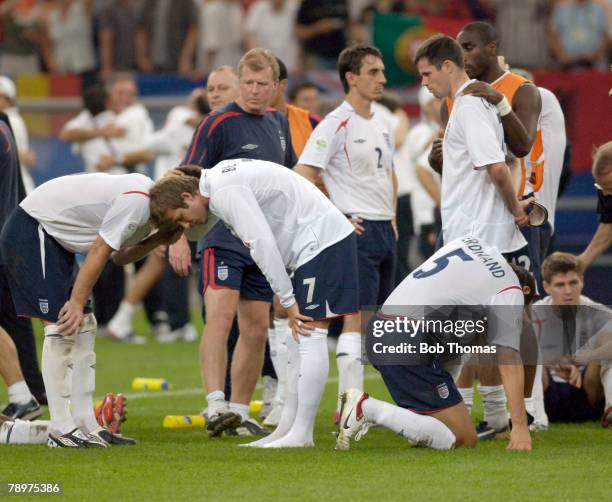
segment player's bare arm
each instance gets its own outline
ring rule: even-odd
[[[502,122],[505,140],[512,153],[517,157],[523,157],[529,153],[536,136],[538,120],[541,110],[541,98],[536,86],[529,83],[519,87],[512,101],[512,106],[508,113],[502,115]],[[503,94],[495,89],[488,83],[477,81],[468,86],[462,94],[470,94],[484,99],[497,107],[505,99]]]
[[[162,229],[151,235],[141,242],[131,246],[127,246],[119,250],[112,253],[111,258],[116,265],[121,266],[137,261],[146,256],[152,251],[161,245],[170,244],[174,243],[182,234],[182,229],[170,227]]]
[[[98,138],[116,138],[124,136],[126,132],[125,128],[111,124],[98,128],[87,129],[83,128],[62,129],[59,138],[65,142],[82,142]]]
[[[307,179],[316,186],[321,189],[321,187],[325,188],[321,169],[313,166],[302,164],[297,164],[293,170],[302,176]],[[322,190],[326,195],[326,190]]]
[[[492,180],[510,212],[514,215],[517,225],[522,226],[529,224],[529,218],[526,209],[529,203],[533,202],[533,198],[526,199],[520,202],[516,196],[508,166],[504,162],[492,164],[487,166],[487,170]]]
[[[106,243],[102,237],[98,236],[88,252],[86,258],[79,271],[69,300],[64,305],[60,311],[58,322],[58,328],[62,334],[70,334],[74,333],[81,323],[83,319],[83,310],[94,286],[112,253],[113,249]]]
[[[524,402],[524,370],[518,353],[512,349],[504,347],[497,347],[498,358],[506,364],[499,364],[499,370],[504,388],[508,401],[512,423],[512,428],[510,436],[510,442],[506,448],[516,450],[532,450],[531,437],[528,428],[527,417]]]
[[[398,183],[397,176],[395,171],[392,172],[393,194],[393,208],[397,208],[397,203]],[[397,215],[395,212],[391,223],[393,228],[395,239],[397,240],[399,237],[397,225]]]
[[[180,276],[185,277],[189,274],[189,270],[191,265],[191,249],[189,245],[188,240],[184,234],[176,241],[176,242],[169,247],[169,262],[176,273]]]
[[[589,267],[595,259],[608,249],[612,244],[612,223],[600,223],[591,241],[585,250],[579,255],[579,259],[582,264],[583,270]]]

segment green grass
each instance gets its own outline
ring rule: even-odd
[[[198,499],[214,500],[237,498],[252,500],[292,499],[309,500],[355,499],[360,500],[456,499],[463,498],[506,501],[519,499],[558,500],[580,499],[609,500],[611,484],[612,432],[601,428],[597,423],[569,426],[555,426],[547,432],[535,435],[533,452],[505,452],[506,441],[483,442],[474,450],[442,452],[410,447],[406,440],[386,430],[374,429],[349,452],[334,452],[331,421],[335,407],[336,384],[334,379],[327,386],[316,423],[315,449],[275,451],[237,448],[241,438],[208,439],[202,430],[171,430],[162,428],[162,418],[169,414],[195,414],[205,405],[203,393],[199,391],[198,343],[162,345],[152,342],[144,346],[125,346],[101,338],[97,343],[97,396],[109,391],[129,394],[129,416],[122,432],[139,440],[138,446],[100,450],[52,450],[42,446],[0,446],[0,481],[62,481],[65,498],[83,500],[98,499],[149,500]],[[135,393],[129,386],[135,376],[168,378],[175,388],[169,392]],[[382,399],[390,399],[375,371],[368,369],[366,387],[371,394]],[[0,391],[0,402],[6,402],[6,393],[4,387]],[[333,360],[331,373],[335,375]]]

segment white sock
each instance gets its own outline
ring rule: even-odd
[[[336,349],[336,360],[338,371],[339,384],[338,387],[338,396],[342,395],[346,390],[351,388],[363,390],[364,370],[361,360],[361,334],[357,332],[340,333]],[[337,410],[341,408],[340,397],[338,399]]]
[[[290,331],[287,337],[286,335],[285,344],[288,352],[287,369],[286,390],[284,398],[284,404],[279,424],[273,432],[267,436],[259,440],[241,445],[246,446],[262,447],[267,444],[285,436],[291,428],[295,420],[298,404],[298,384],[300,368],[299,346],[295,341]]]
[[[608,361],[602,361],[601,364],[600,375],[602,386],[604,391],[605,401],[606,407],[612,406],[612,362]]]
[[[276,355],[276,361],[273,359],[274,368],[277,375],[278,384],[275,399],[275,403],[282,404],[286,393],[287,379],[287,365],[288,357],[287,338],[292,336],[288,321],[288,319],[276,319],[275,317],[274,321],[276,341],[276,345],[275,349]]]
[[[25,381],[20,381],[8,387],[9,402],[19,404],[28,404],[33,397]]]
[[[16,420],[12,429],[8,442],[10,444],[46,444],[48,437],[48,433],[49,421],[30,421]]]
[[[99,427],[94,414],[93,396],[95,389],[96,355],[94,351],[97,324],[93,314],[87,314],[84,319],[79,331],[75,336],[75,343],[73,351],[72,396],[71,401],[73,418],[77,426],[86,432],[90,432]]]
[[[207,406],[207,415],[210,417],[217,413],[221,409],[227,408],[227,403],[225,399],[225,395],[223,391],[219,390],[218,391],[214,391],[206,395],[208,405]]]
[[[44,329],[45,336],[43,344],[41,370],[48,400],[48,407],[51,420],[49,428],[51,433],[62,435],[76,428],[70,412],[70,402],[72,390],[72,354],[76,336],[62,336],[59,332],[57,325],[47,325]]]
[[[299,350],[300,368],[298,383],[298,403],[295,419],[288,433],[283,437],[265,445],[265,448],[300,447],[313,445],[313,435],[314,423],[329,371],[329,362],[327,348],[327,329],[314,328],[309,336],[300,336]]]
[[[473,387],[470,387],[466,388],[458,388],[458,390],[461,395],[466,406],[468,410],[468,413],[471,414],[473,406],[474,396],[474,391]]]
[[[413,443],[441,450],[447,450],[454,447],[456,438],[452,431],[442,422],[430,416],[417,414],[411,411],[386,402],[369,397],[362,402],[362,411],[367,421],[384,426],[408,439]]]
[[[115,335],[120,338],[124,338],[130,334],[132,330],[132,320],[136,306],[125,301],[122,301],[117,311],[108,324],[108,329]]]
[[[509,416],[506,405],[507,401],[503,385],[493,386],[484,386],[479,384],[477,388],[482,398],[484,410],[484,416],[483,420],[487,422],[488,426],[496,430],[504,430],[508,425]]]
[[[549,423],[548,417],[545,410],[544,401],[544,395],[542,377],[543,366],[540,364],[536,366],[535,375],[531,398],[533,401],[535,422],[539,425],[548,427]]]
[[[229,405],[229,409],[234,412],[240,415],[242,421],[248,420],[250,418],[249,411],[249,405],[247,405],[239,403],[234,403],[230,402]]]

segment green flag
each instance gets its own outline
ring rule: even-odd
[[[373,41],[375,46],[381,50],[386,68],[386,76],[389,86],[399,86],[409,84],[416,80],[417,72],[413,62],[416,51],[422,42],[439,31],[424,25],[421,17],[397,14],[378,14],[374,17],[373,26]]]

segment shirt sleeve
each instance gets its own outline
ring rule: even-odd
[[[260,207],[253,194],[248,188],[241,186],[233,186],[220,189],[213,193],[211,199],[211,209],[217,216],[231,227],[237,236],[249,249],[251,256],[269,282],[272,289],[278,296],[283,307],[287,308],[295,303],[292,284],[288,275],[274,236]]]
[[[223,124],[221,124],[215,128],[209,142],[209,128],[213,118],[209,113],[204,119],[197,128],[181,165],[197,165],[203,168],[212,168],[217,162],[217,150],[215,147],[217,134],[222,130]]]
[[[499,139],[495,133],[495,125],[500,119],[493,107],[491,106],[482,99],[470,99],[469,101],[462,104],[460,119],[470,159],[473,165],[478,168],[497,163],[505,162],[505,155],[503,151],[503,137]]]
[[[521,289],[517,286],[516,288],[510,288],[494,296],[488,309],[487,315],[488,329],[488,340],[489,344],[507,347],[518,351],[520,348],[520,342],[523,325],[524,297]]]
[[[110,247],[115,250],[119,250],[122,246],[138,229],[146,224],[149,218],[149,199],[148,194],[137,192],[125,193],[117,197],[107,212],[102,223],[99,234]]]
[[[314,130],[311,134],[297,163],[324,169],[326,169],[330,160],[337,151],[339,144],[337,130],[339,125],[339,121],[335,119],[324,119]]]

